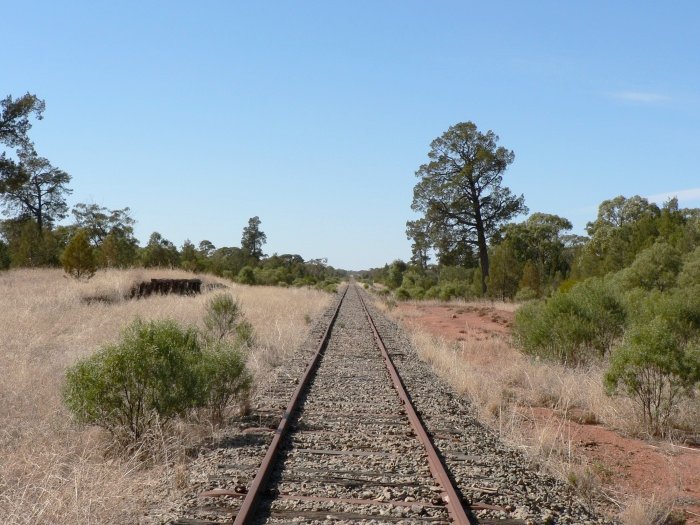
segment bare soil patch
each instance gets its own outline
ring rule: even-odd
[[[624,436],[618,432],[598,424],[584,412],[575,409],[563,411],[545,407],[522,407],[524,432],[541,433],[545,428],[555,433],[568,444],[570,454],[589,467],[599,480],[613,507],[616,501],[621,505],[633,498],[649,501],[674,500],[676,507],[684,512],[689,525],[700,525],[700,449],[667,443],[649,442]],[[443,304],[399,303],[394,313],[406,326],[441,337],[450,342],[463,343],[470,340],[483,341],[495,339],[508,340],[514,317],[513,311],[488,304]],[[530,436],[534,441],[538,436]]]

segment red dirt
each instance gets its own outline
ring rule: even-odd
[[[700,449],[673,445],[666,443],[652,443],[623,436],[600,425],[581,424],[569,419],[577,420],[576,414],[570,414],[567,420],[564,415],[547,408],[528,409],[529,416],[537,420],[538,425],[555,420],[558,427],[569,437],[573,447],[572,453],[583,456],[596,473],[606,491],[615,499],[620,499],[625,495],[636,495],[646,499],[674,497],[680,509],[685,511],[688,525],[700,525]],[[400,303],[397,308],[399,316],[426,331],[452,341],[462,341],[468,338],[484,339],[509,335],[514,313],[488,306],[458,305],[437,305]]]

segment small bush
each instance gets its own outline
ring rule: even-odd
[[[245,320],[243,320],[237,324],[235,329],[236,335],[236,340],[237,344],[249,347],[253,345],[255,338],[254,328],[253,328],[252,324]]]
[[[137,441],[158,417],[162,422],[185,413],[202,402],[204,393],[202,382],[195,371],[201,354],[195,330],[182,330],[174,321],[144,322],[136,319],[122,334],[121,341],[116,344],[106,346],[95,354],[80,361],[67,371],[64,400],[78,421],[103,427],[119,438],[129,441]]]
[[[664,242],[656,242],[655,244],[639,253],[631,265],[618,274],[619,283],[626,289],[631,289],[637,287],[647,290],[668,290],[675,285],[677,276],[682,266],[681,254],[672,246]]]
[[[623,302],[609,286],[602,279],[590,279],[576,285],[567,293],[556,292],[546,301],[530,302],[524,305],[516,312],[514,332],[517,340],[524,352],[572,365],[587,361],[593,357],[601,357],[608,353],[615,341],[621,337],[626,319],[626,312]]]
[[[220,340],[236,331],[237,326],[242,314],[239,302],[230,294],[225,293],[216,295],[207,301],[205,308],[204,324],[215,339]]]
[[[440,290],[439,286],[433,286],[424,292],[424,299],[438,299]]]
[[[420,300],[425,298],[425,290],[419,287],[413,287],[408,290],[409,294],[412,299]]]
[[[521,288],[516,294],[514,299],[517,301],[524,302],[536,299],[538,295],[536,291],[528,287]]]
[[[9,249],[6,243],[0,240],[0,270],[4,270],[9,268],[11,263],[11,259]]]
[[[615,393],[621,385],[625,392],[638,403],[642,421],[648,431],[653,435],[663,434],[669,420],[676,408],[676,402],[679,397],[692,394],[694,389],[700,384],[700,345],[696,342],[686,345],[681,342],[669,321],[659,316],[651,321],[633,326],[626,335],[624,343],[613,353],[609,368],[605,376],[605,385],[610,394]]]
[[[239,283],[243,284],[252,285],[256,284],[255,272],[252,267],[248,266],[244,266],[238,274],[237,279]]]
[[[700,286],[700,247],[699,247],[685,257],[685,260],[681,271],[678,276],[677,282],[679,287],[684,288],[688,288]]]
[[[401,287],[397,289],[396,289],[394,293],[395,294],[395,298],[400,301],[403,301],[411,299],[411,295],[410,292],[405,288]]]
[[[447,282],[439,284],[438,298],[443,301],[448,301],[453,298],[466,298],[469,294],[469,288],[466,282],[455,281],[453,282]]]
[[[88,234],[86,230],[79,230],[72,238],[61,255],[61,261],[65,272],[77,279],[85,278],[89,279],[95,274],[97,266],[94,251],[90,244]]]
[[[202,379],[206,382],[207,386],[206,406],[210,413],[211,421],[217,426],[224,422],[227,408],[232,400],[237,398],[242,400],[246,399],[252,383],[252,378],[245,368],[245,359],[242,353],[231,345],[217,343],[207,348],[203,353],[201,364]]]
[[[146,321],[136,320],[124,330],[118,343],[107,345],[91,356],[81,360],[68,369],[63,394],[64,401],[77,420],[82,423],[97,425],[109,431],[125,447],[140,440],[154,425],[165,423],[177,417],[183,417],[196,408],[207,408],[216,419],[223,413],[222,403],[246,388],[250,382],[245,371],[243,357],[235,347],[218,343],[208,349],[203,343],[203,339],[194,328],[183,329],[173,321]],[[220,366],[227,370],[225,378],[217,370]]]
[[[337,293],[337,282],[330,280],[324,280],[318,283],[317,283],[315,287],[320,290],[329,293],[333,294]]]

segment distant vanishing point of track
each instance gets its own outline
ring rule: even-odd
[[[575,501],[565,488],[554,480],[528,469],[518,453],[508,449],[469,415],[469,407],[452,395],[417,358],[400,330],[363,300],[364,291],[351,284],[326,314],[318,330],[316,347],[300,354],[264,394],[257,414],[248,419],[239,435],[226,440],[208,454],[208,471],[196,481],[201,490],[178,511],[179,517],[165,521],[174,525],[326,523],[470,524],[603,523]]]

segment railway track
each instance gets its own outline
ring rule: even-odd
[[[191,499],[179,517],[166,522],[175,525],[329,523],[467,524],[602,523],[577,504],[556,499],[548,503],[549,490],[531,490],[528,486],[544,479],[525,470],[523,464],[508,466],[513,483],[502,477],[497,485],[485,473],[502,471],[468,444],[491,446],[499,453],[496,440],[484,433],[469,436],[438,414],[448,411],[459,414],[462,405],[440,406],[430,391],[438,385],[420,383],[426,367],[411,368],[400,333],[386,326],[387,321],[363,301],[364,292],[351,284],[325,316],[326,324],[313,351],[299,354],[266,393],[266,402],[236,437],[213,452],[216,469],[201,480],[200,486],[207,487]],[[514,517],[511,511],[519,509],[517,492],[522,485],[526,505],[530,497],[543,517],[543,521]],[[404,370],[413,390],[407,393],[398,368]]]

